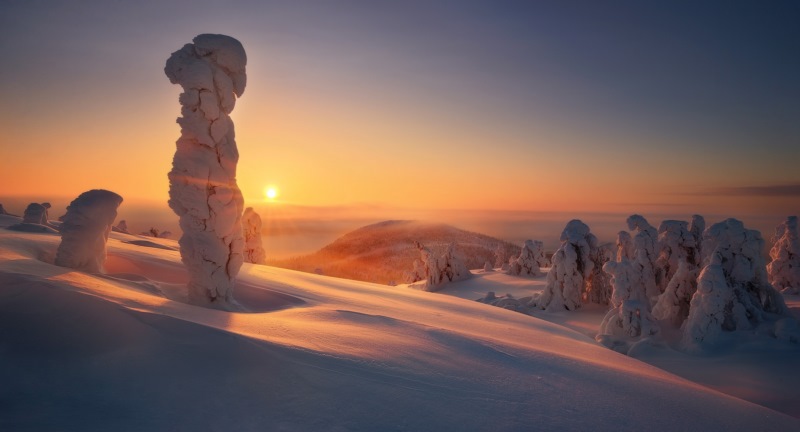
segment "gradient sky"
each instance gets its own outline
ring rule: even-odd
[[[800,213],[800,2],[698,2],[358,1],[280,2],[258,1],[166,2],[4,0],[0,6],[0,144],[0,195],[73,196],[92,188],[107,188],[124,196],[127,202],[161,202],[166,208],[170,164],[178,133],[179,87],[169,83],[162,69],[168,56],[199,33],[224,33],[240,39],[248,53],[248,87],[233,113],[240,155],[238,182],[248,202],[262,200],[265,185],[278,185],[284,202],[309,206],[343,206],[366,203],[400,208],[644,212],[649,209],[741,214]]]

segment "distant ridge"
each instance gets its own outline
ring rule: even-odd
[[[463,230],[446,224],[409,220],[387,220],[359,228],[346,234],[312,254],[280,260],[270,261],[270,265],[307,272],[318,272],[330,276],[385,284],[402,283],[404,272],[412,269],[413,261],[419,257],[419,252],[414,246],[415,240],[435,251],[441,251],[451,242],[457,243],[467,259],[467,264],[470,269],[482,269],[485,262],[495,263],[495,251],[499,245],[504,248],[507,256],[519,255],[521,247],[486,235]]]

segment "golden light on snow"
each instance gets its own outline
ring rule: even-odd
[[[268,186],[264,188],[264,193],[267,199],[271,201],[278,197],[278,189],[274,186]]]

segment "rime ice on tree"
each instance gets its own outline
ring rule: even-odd
[[[553,256],[551,269],[548,274],[546,287],[539,298],[534,300],[535,306],[544,309],[557,311],[566,309],[575,310],[580,307],[588,276],[592,273],[594,264],[590,258],[590,245],[597,242],[596,237],[590,233],[589,227],[579,220],[572,220],[567,225],[561,235],[561,245]]]
[[[263,247],[261,234],[262,228],[262,221],[259,215],[254,211],[252,207],[248,207],[245,211],[243,215],[242,221],[245,244],[244,256],[246,262],[258,264],[266,264],[266,254]]]
[[[766,268],[761,253],[764,243],[758,231],[746,229],[741,222],[735,219],[728,219],[710,227],[704,232],[702,245],[704,268],[698,280],[698,288],[691,301],[689,315],[684,326],[682,342],[687,349],[696,350],[716,344],[722,331],[749,330],[761,323],[782,317],[788,317],[789,313],[781,295],[767,281]]]
[[[668,220],[663,222],[659,228],[659,237],[658,242],[660,250],[657,265],[660,277],[660,283],[663,287],[662,292],[653,308],[653,316],[660,320],[668,320],[679,326],[688,317],[691,298],[695,293],[697,285],[698,264],[700,260],[700,239],[696,232],[705,225],[701,216],[694,215],[691,226],[687,222]]]
[[[633,238],[634,252],[634,261],[638,266],[638,270],[641,276],[640,279],[644,285],[646,294],[650,303],[654,303],[657,297],[661,293],[657,285],[655,268],[656,254],[656,247],[658,234],[655,228],[649,224],[643,216],[634,214],[627,219],[627,223],[630,230],[637,232]]]
[[[509,267],[507,273],[511,275],[535,277],[539,275],[540,267],[546,263],[545,255],[543,249],[543,243],[540,241],[526,240],[524,245],[521,250],[519,257],[509,259]]]
[[[117,209],[123,199],[115,193],[105,190],[91,190],[80,194],[67,208],[67,212],[61,225],[61,232],[62,240],[57,250],[55,261],[56,265],[93,273],[102,272],[106,257],[106,243],[113,223],[117,215]]]
[[[773,260],[767,267],[770,281],[775,288],[789,294],[800,294],[800,240],[798,237],[798,220],[797,216],[791,216],[776,228],[776,232],[773,241],[773,245],[770,251],[770,256]]]
[[[192,43],[173,53],[166,63],[165,72],[171,83],[182,85],[183,92],[180,96],[181,116],[177,121],[182,128],[169,178],[170,182],[170,206],[178,216],[183,233],[179,242],[182,260],[189,271],[189,301],[201,304],[215,303],[224,305],[232,300],[234,281],[243,261],[244,242],[241,223],[243,199],[236,182],[236,167],[238,160],[238,152],[234,138],[234,126],[229,116],[233,109],[237,98],[243,94],[246,82],[246,55],[241,43],[229,36],[204,34],[194,38]]]
[[[420,259],[414,261],[414,271],[406,275],[407,279],[421,280],[425,282],[419,286],[426,291],[438,291],[445,284],[470,278],[471,274],[467,268],[464,258],[454,243],[449,244],[444,254],[440,256],[436,256],[431,250],[416,241],[415,245],[420,252]]]

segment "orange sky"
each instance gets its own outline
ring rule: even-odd
[[[638,38],[653,43],[692,43],[668,32],[675,25],[697,24],[680,15],[652,25],[654,29],[602,28],[602,21],[584,23],[566,38],[561,30],[532,25],[540,14],[515,22],[513,10],[491,15],[455,11],[450,25],[414,11],[294,9],[291,5],[279,10],[241,9],[222,21],[212,10],[198,9],[192,20],[180,20],[176,11],[151,11],[149,27],[141,28],[124,12],[101,7],[43,15],[35,6],[19,5],[15,20],[2,29],[8,67],[2,72],[0,196],[75,196],[91,188],[107,188],[120,194],[129,202],[166,202],[171,159],[178,134],[179,88],[169,83],[162,70],[167,56],[201,31],[229,33],[242,41],[248,53],[248,87],[233,113],[240,155],[238,182],[248,203],[263,201],[263,188],[270,183],[280,188],[279,201],[306,206],[382,205],[395,208],[621,212],[729,213],[733,216],[766,213],[780,215],[800,212],[800,144],[795,115],[797,87],[772,88],[769,80],[797,65],[777,55],[760,65],[764,78],[739,69],[738,61],[713,48],[735,46],[735,40],[708,40],[708,51],[651,54],[637,49]],[[664,76],[628,70],[645,56]],[[610,40],[603,59],[596,58],[597,38]],[[754,29],[754,35],[777,43],[769,29]],[[551,14],[567,19],[564,11],[544,11],[543,20]],[[734,39],[734,30],[720,27],[721,33]],[[771,193],[780,185],[789,185],[789,192]],[[522,35],[505,34],[518,24]],[[764,50],[754,46],[753,57]]]

